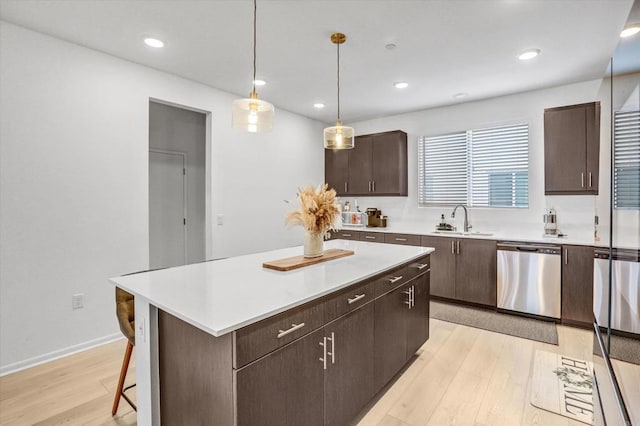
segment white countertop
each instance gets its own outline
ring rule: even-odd
[[[607,247],[608,245],[606,238],[596,242],[592,236],[588,237],[575,236],[570,234],[565,237],[547,237],[543,236],[543,232],[538,228],[529,229],[525,227],[519,229],[503,230],[488,230],[482,229],[476,230],[472,228],[470,234],[456,234],[448,232],[434,232],[434,228],[432,224],[426,224],[414,222],[396,222],[385,228],[374,227],[370,228],[366,227],[343,226],[342,231],[355,231],[372,232],[395,233],[407,234],[461,238],[473,238],[503,241],[534,242],[536,243],[557,244],[583,245],[588,246]],[[615,247],[633,249],[638,249],[637,237],[629,236],[628,241],[622,241],[616,242]],[[477,235],[473,233],[477,231],[489,233],[492,235]]]
[[[112,283],[159,308],[215,336],[223,335],[360,281],[432,252],[433,248],[353,241],[334,240],[325,242],[325,248],[339,248],[355,251],[354,255],[286,272],[270,270],[262,267],[262,262],[301,255],[303,250],[301,246],[136,274],[109,279]]]

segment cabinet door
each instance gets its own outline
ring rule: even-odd
[[[593,324],[593,277],[594,251],[593,247],[563,245],[563,252],[562,277],[562,320],[574,321],[589,324]]]
[[[335,189],[338,195],[344,195],[348,193],[347,182],[348,184],[348,157],[349,155],[348,150],[325,150],[325,181],[329,187]]]
[[[372,136],[360,136],[356,138],[354,149],[348,150],[349,160],[348,194],[353,195],[371,195],[372,157]]]
[[[427,247],[432,247],[436,249],[431,255],[431,295],[454,299],[455,297],[456,256],[451,244],[455,244],[455,239],[446,237],[440,237],[422,236],[421,245]]]
[[[372,190],[375,195],[388,195],[407,196],[407,136],[405,132],[398,131],[373,135],[372,152]]]
[[[331,341],[327,340],[327,351],[334,354],[327,356],[327,369],[325,373],[324,411],[325,425],[331,425],[340,426],[349,424],[366,405],[374,394],[374,386],[373,382],[374,372],[373,358],[374,338],[373,330],[374,316],[374,303],[369,303],[332,323],[325,326],[324,336],[331,338]]]
[[[374,301],[374,389],[376,393],[399,371],[406,361],[407,346],[406,339],[406,316],[408,297],[406,293],[410,285],[406,284]]]
[[[586,161],[587,157],[586,142],[586,108],[581,106],[545,110],[544,119],[545,194],[579,193],[586,191]]]
[[[457,257],[456,270],[456,286],[455,295],[456,299],[495,307],[497,304],[496,298],[497,278],[497,245],[496,241],[470,239],[461,238],[456,241],[456,253]]]
[[[407,326],[406,330],[407,342],[407,359],[411,358],[416,352],[427,340],[429,336],[429,272],[411,281],[413,289],[413,303],[410,310],[407,313]]]
[[[324,329],[321,328],[296,341],[273,352],[259,360],[236,371],[237,407],[237,426],[251,425],[323,425],[324,399],[324,375],[323,364],[319,360],[323,354],[321,345]],[[193,391],[197,395],[197,388]]]

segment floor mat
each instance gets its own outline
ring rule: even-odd
[[[437,319],[514,336],[556,345],[558,345],[558,337],[555,323],[551,322],[490,311],[476,308],[431,301],[430,308],[430,316]]]
[[[569,357],[559,354],[537,350],[535,354],[531,390],[531,404],[537,407],[587,424],[592,425],[594,405],[593,392],[593,366],[591,362]]]

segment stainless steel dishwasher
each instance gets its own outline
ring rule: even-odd
[[[497,304],[498,308],[524,313],[554,318],[560,318],[561,314],[561,246],[546,244],[526,244],[510,242],[497,242]]]
[[[617,330],[631,333],[640,334],[640,252],[636,250],[612,249],[612,261],[611,286],[612,290],[611,305],[611,328]],[[609,281],[609,248],[596,248],[594,254],[594,294],[593,305],[598,324],[605,327],[608,325]]]

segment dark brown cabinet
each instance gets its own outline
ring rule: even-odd
[[[594,247],[584,246],[563,245],[562,250],[562,294],[561,313],[562,321],[568,323],[581,323],[589,327],[593,322],[593,283]]]
[[[431,267],[431,295],[451,299],[455,299],[455,277],[456,269],[455,238],[422,236],[421,242],[422,246],[435,248],[435,251],[430,255],[432,260]]]
[[[374,310],[371,302],[324,327],[324,332],[326,351],[327,365],[324,378],[324,424],[339,426],[349,424],[366,405],[374,394],[374,362],[373,358],[374,340]]]
[[[598,101],[584,104],[545,109],[544,116],[545,195],[598,194],[600,119],[600,105]]]
[[[323,341],[324,329],[319,329],[237,371],[236,379],[237,393],[237,426],[254,425],[323,425],[323,405],[317,403],[324,399],[324,372],[322,362],[318,360],[323,356],[322,348],[318,343]]]
[[[429,272],[424,273],[376,300],[374,304],[375,311],[374,364],[374,384],[376,393],[384,386],[416,352],[429,337]]]
[[[422,236],[422,245],[436,248],[435,252],[431,254],[433,258],[431,272],[431,295],[496,307],[497,253],[496,241],[464,238]]]
[[[355,147],[350,150],[325,150],[325,181],[341,195],[364,196],[407,196],[407,134],[401,131],[392,131],[381,133],[357,136],[355,140]]]

